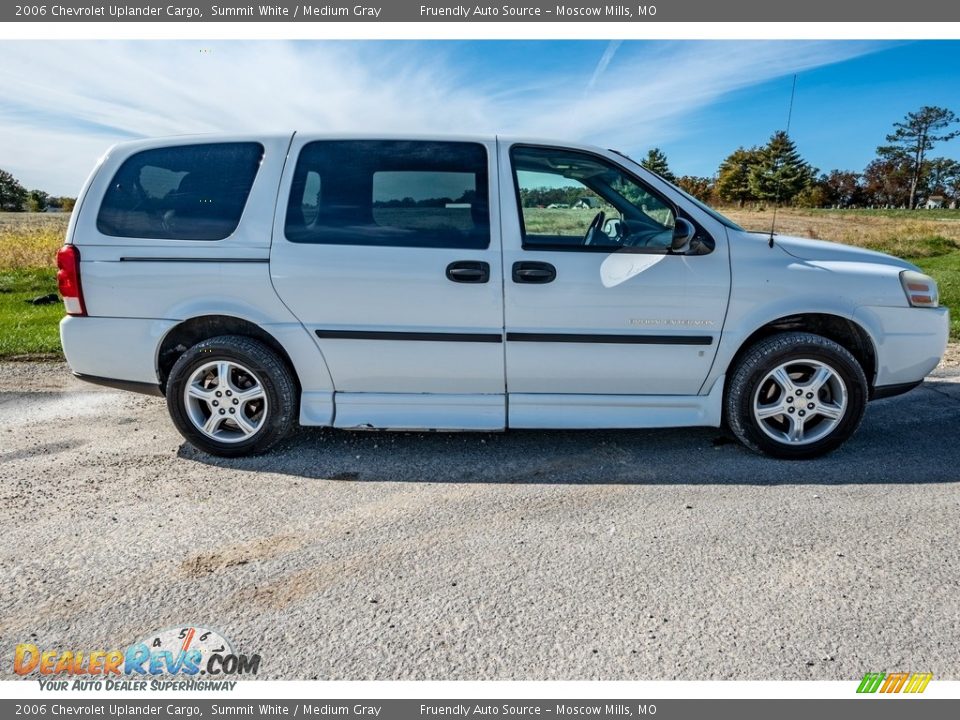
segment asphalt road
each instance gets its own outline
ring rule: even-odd
[[[194,623],[218,629],[242,652],[262,654],[261,679],[859,679],[864,672],[931,671],[938,679],[960,679],[960,372],[952,365],[909,395],[873,403],[856,438],[826,459],[793,464],[756,457],[708,429],[443,435],[303,430],[267,457],[223,462],[183,445],[160,400],[101,389],[75,382],[60,364],[4,363],[0,365],[0,676],[11,677],[13,645],[27,641],[51,649],[121,648],[157,629]]]

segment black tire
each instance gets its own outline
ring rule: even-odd
[[[727,427],[738,440],[753,451],[781,459],[806,459],[821,456],[837,448],[855,432],[863,417],[868,395],[868,383],[862,368],[850,352],[830,339],[808,332],[783,332],[761,340],[747,350],[729,375],[724,402],[724,417]],[[846,393],[846,405],[832,429],[827,429],[831,420],[810,411],[809,421],[828,424],[820,427],[824,435],[803,445],[777,440],[765,431],[754,412],[754,402],[761,392],[774,395],[773,402],[777,402],[782,392],[778,386],[771,389],[770,380],[760,387],[770,373],[785,363],[805,360],[815,361],[827,366],[841,379]],[[776,434],[778,426],[787,428],[800,419],[782,414],[765,421],[767,429]],[[797,403],[806,403],[808,395],[795,398]],[[832,387],[827,385],[823,391],[829,395]],[[787,393],[783,393],[784,402],[794,403],[794,399],[786,401]],[[816,424],[810,437],[817,437]],[[811,402],[820,402],[822,398],[817,396]],[[797,405],[800,411],[809,406]],[[796,367],[803,369],[803,362]]]
[[[166,394],[169,413],[178,430],[189,443],[204,452],[223,457],[238,457],[266,452],[289,433],[296,421],[298,409],[298,393],[292,372],[273,350],[258,340],[243,336],[219,336],[199,342],[184,352],[173,366],[167,381]],[[196,403],[189,407],[184,393],[193,374],[216,360],[232,363],[231,378],[248,383],[248,387],[261,386],[265,402],[255,400],[238,406],[241,413],[246,407],[255,411],[251,417],[260,425],[250,435],[231,442],[217,439],[200,430],[191,419],[191,413],[203,412],[209,417],[214,409],[207,402]],[[242,437],[244,433],[232,418],[225,416],[218,431],[225,437]],[[217,404],[226,405],[231,413],[238,411],[226,403],[237,404],[237,400],[220,397]],[[208,391],[216,391],[220,386],[218,380]],[[222,406],[217,412],[225,413]]]

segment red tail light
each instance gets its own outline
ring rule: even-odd
[[[80,256],[79,251],[74,245],[65,245],[57,253],[57,277],[59,291],[63,298],[67,314],[73,316],[82,316],[87,315],[83,299],[80,278]]]

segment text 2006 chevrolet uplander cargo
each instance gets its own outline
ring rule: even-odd
[[[60,286],[69,316],[61,324],[62,345],[73,371],[86,380],[165,394],[174,423],[193,445],[221,456],[265,451],[298,423],[346,428],[497,430],[509,428],[622,428],[725,425],[748,447],[782,458],[812,457],[834,449],[856,430],[868,400],[908,391],[936,366],[946,346],[949,312],[939,306],[936,283],[902,259],[837,244],[750,233],[621,154],[592,147],[499,138],[324,137],[289,135],[179,138],[119,144],[104,157],[83,190],[58,259]]]

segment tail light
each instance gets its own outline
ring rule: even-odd
[[[57,268],[57,278],[59,291],[63,298],[67,315],[74,316],[86,316],[86,311],[82,293],[80,277],[80,256],[79,251],[74,245],[65,245],[56,254]]]
[[[936,283],[931,277],[915,271],[905,270],[900,273],[901,283],[909,304],[914,307],[929,307],[936,308],[939,304],[938,288]]]

